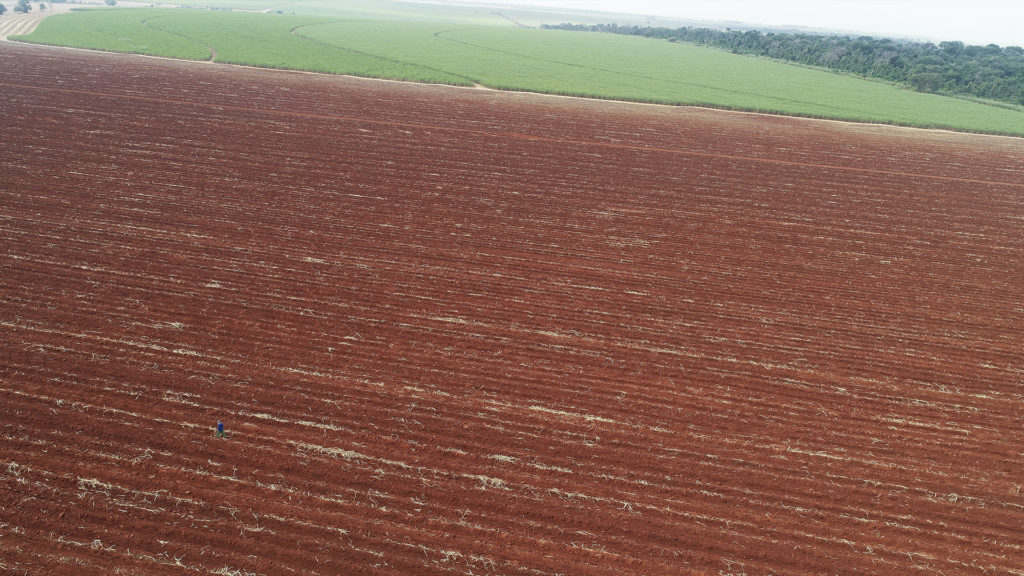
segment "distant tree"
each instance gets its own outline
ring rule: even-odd
[[[0,4],[0,15],[4,15],[5,14],[7,10],[6,7],[2,4]]]
[[[46,4],[44,3],[40,3],[39,6],[39,11],[45,11],[46,9]]]
[[[31,6],[28,0],[18,0],[14,8],[14,13],[27,13],[31,11]]]
[[[116,0],[105,0],[105,4],[108,6],[114,6],[117,4]]]
[[[909,83],[919,92],[935,92],[940,86],[942,82],[942,75],[937,73],[925,72],[911,75],[908,79]]]
[[[962,94],[1024,106],[1024,48],[1013,46],[1002,48],[995,44],[981,46],[967,45],[959,41],[947,41],[940,44],[903,41],[883,38],[765,32],[683,27],[675,29],[607,24],[582,25],[566,23],[554,26],[542,24],[543,28],[636,35],[717,48],[735,53],[762,56],[864,77],[877,78],[904,85],[923,92],[940,92],[951,95]]]
[[[955,57],[961,53],[964,49],[964,44],[959,41],[946,41],[940,42],[939,46],[940,50],[949,56]]]

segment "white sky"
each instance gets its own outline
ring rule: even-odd
[[[795,25],[863,33],[875,36],[893,36],[931,41],[958,40],[968,44],[991,44],[1024,46],[1024,0],[617,0],[501,0],[506,4],[558,7],[703,20],[744,22],[748,24]]]

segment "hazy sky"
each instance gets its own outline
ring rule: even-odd
[[[876,36],[898,36],[932,41],[959,40],[969,44],[990,44],[1024,46],[1024,0],[705,0],[497,0],[506,3],[539,6],[557,6],[593,10],[717,21],[730,20],[753,24],[784,25],[797,25],[865,33]]]

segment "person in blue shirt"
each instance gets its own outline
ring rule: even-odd
[[[225,437],[224,424],[222,421],[218,420],[217,422],[216,437]]]

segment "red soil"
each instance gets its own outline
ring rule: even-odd
[[[321,574],[1023,574],[1024,538],[1022,379],[1024,372],[1024,145],[1020,140],[689,109],[620,104],[276,72],[6,45],[0,68],[0,572],[16,574],[206,573]],[[213,438],[216,419],[224,419],[231,438]]]

